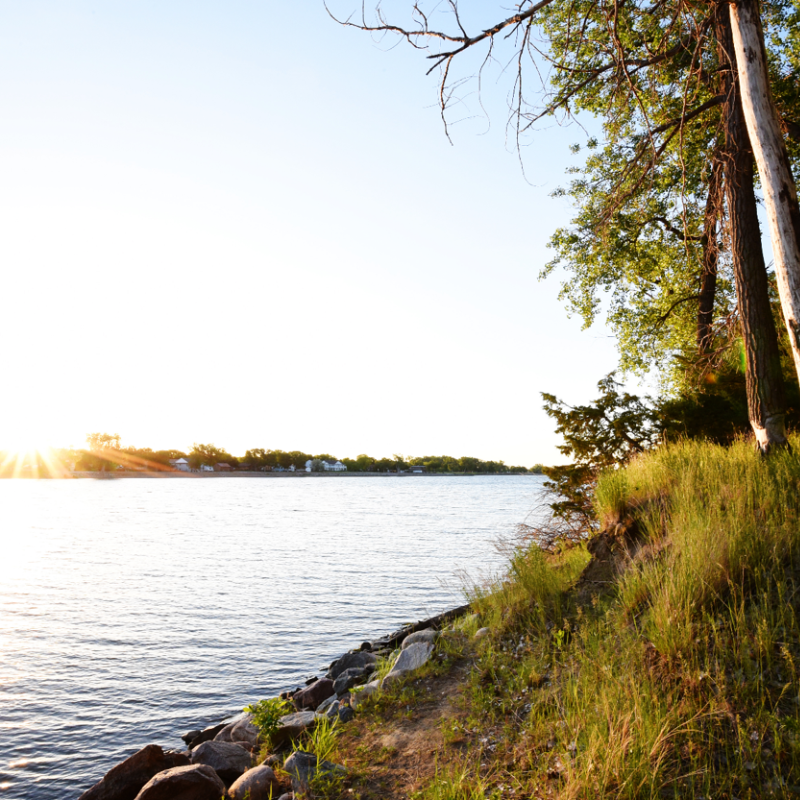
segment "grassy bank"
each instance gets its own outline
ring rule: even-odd
[[[436,658],[423,672],[373,701],[329,745],[330,755],[351,769],[349,780],[325,790],[327,796],[422,798],[434,800],[498,797],[631,798],[732,798],[800,796],[800,629],[797,612],[800,584],[800,440],[793,440],[793,450],[763,460],[745,443],[726,448],[698,443],[677,444],[652,453],[601,479],[596,500],[604,531],[594,543],[551,556],[531,546],[517,552],[504,579],[470,589],[479,617],[468,618],[441,637]],[[483,639],[473,636],[479,626],[491,629]],[[579,579],[590,559],[593,567]]]

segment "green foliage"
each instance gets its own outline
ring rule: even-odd
[[[226,463],[232,466],[237,463],[237,459],[223,449],[219,448],[212,444],[202,444],[194,443],[191,450],[188,455],[188,461],[193,469],[197,469],[202,465],[213,466],[218,463]]]
[[[281,717],[292,712],[294,708],[290,703],[279,698],[270,698],[261,700],[244,708],[245,712],[252,714],[252,722],[259,729],[262,740],[268,741],[278,728]]]
[[[657,414],[653,405],[635,395],[620,391],[621,386],[612,372],[598,383],[600,397],[589,405],[572,407],[550,394],[542,393],[546,413],[556,421],[556,430],[566,442],[557,449],[574,461],[569,465],[543,468],[548,480],[544,485],[555,498],[550,504],[554,516],[589,531],[594,525],[593,488],[599,470],[618,465],[653,445],[659,434]]]

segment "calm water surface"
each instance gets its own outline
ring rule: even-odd
[[[40,800],[76,798],[117,762],[149,742],[181,748],[180,732],[222,720],[250,702],[294,686],[308,675],[322,673],[332,659],[359,643],[463,602],[455,570],[498,569],[502,561],[492,546],[498,535],[511,533],[535,506],[541,482],[539,477],[406,477],[251,479],[243,478],[144,480],[0,481],[0,797]]]

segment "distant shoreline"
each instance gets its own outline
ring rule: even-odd
[[[485,476],[508,477],[523,475],[531,476],[537,473],[451,473],[437,472],[423,473],[337,472],[307,473],[303,471],[291,472],[267,472],[247,471],[213,472],[147,471],[120,470],[105,472],[76,471],[60,477],[40,476],[15,476],[19,479],[45,479],[49,480],[74,479],[92,479],[101,480],[137,478],[141,479],[166,478],[171,479],[242,478],[272,478],[276,479],[287,478],[357,478],[378,477],[382,478],[393,477],[415,478],[420,477],[472,477]],[[8,480],[14,476],[7,476]]]

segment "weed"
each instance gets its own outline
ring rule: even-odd
[[[279,698],[262,699],[255,704],[246,706],[243,711],[252,714],[252,723],[259,728],[261,739],[268,741],[278,728],[281,717],[294,710],[292,705],[288,702]]]

